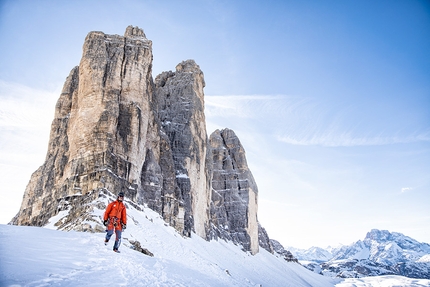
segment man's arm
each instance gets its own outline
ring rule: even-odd
[[[123,224],[127,224],[126,209],[124,204],[124,208],[123,208],[121,217],[122,221]]]
[[[104,221],[108,220],[108,217],[112,207],[112,203],[110,203],[106,209],[105,213],[104,214]]]

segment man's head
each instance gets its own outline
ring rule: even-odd
[[[123,201],[124,197],[124,191],[123,193],[122,191],[118,193],[118,199],[117,197],[118,201]]]

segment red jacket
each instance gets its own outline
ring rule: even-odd
[[[104,215],[104,220],[108,220],[110,218],[114,217],[118,218],[121,223],[126,224],[127,224],[126,211],[125,205],[121,202],[117,200],[110,203],[107,208]]]

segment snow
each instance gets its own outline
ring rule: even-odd
[[[421,287],[430,286],[430,280],[422,279],[416,279],[399,276],[389,275],[384,276],[380,276],[359,278],[350,278],[346,279],[342,282],[334,286],[337,287],[407,287]]]
[[[62,210],[64,211],[60,211],[58,214],[51,218],[50,219],[48,223],[45,227],[45,228],[52,229],[57,229],[55,225],[54,224],[58,222],[64,218],[69,214],[69,210]]]
[[[188,179],[189,178],[188,175],[184,174],[181,173],[181,174],[176,175],[176,178],[183,178]]]
[[[301,263],[305,265],[307,264],[321,262],[329,261],[333,256],[330,251],[326,250],[322,248],[314,246],[306,250],[304,249],[300,249],[292,247],[287,247],[286,249],[292,253],[299,261]]]
[[[365,259],[368,259],[370,255],[370,251],[369,248],[368,248],[362,244],[362,249],[358,249],[356,253],[350,258],[354,259],[361,260]]]
[[[338,280],[321,276],[310,271],[298,264],[289,262],[262,249],[254,256],[230,242],[222,241],[206,241],[194,234],[189,238],[184,238],[172,228],[168,226],[158,214],[147,208],[142,212],[128,206],[128,228],[124,231],[120,255],[112,251],[113,237],[107,247],[103,244],[105,233],[91,233],[53,230],[56,219],[61,220],[67,211],[63,212],[51,220],[47,228],[0,225],[0,255],[0,286],[172,286],[329,286],[333,286]],[[155,256],[150,257],[131,249],[129,240],[137,240]]]
[[[416,261],[418,262],[425,262],[423,263],[427,262],[430,262],[430,254],[428,254],[423,256],[418,260]]]
[[[46,228],[21,226],[0,225],[0,286],[161,286],[302,286],[315,286],[319,287],[332,286],[346,287],[355,286],[379,286],[383,287],[400,286],[430,286],[430,281],[393,276],[353,279],[330,278],[311,272],[299,264],[285,261],[281,256],[274,255],[261,248],[259,253],[255,255],[242,251],[242,247],[226,241],[206,241],[194,234],[189,238],[184,238],[171,227],[156,213],[148,208],[138,211],[129,205],[127,210],[128,224],[124,233],[119,255],[112,251],[113,237],[106,247],[103,242],[105,234],[53,230],[57,221],[63,220],[69,211],[63,211],[51,219]],[[130,248],[132,239],[139,241],[142,247],[153,253],[154,257],[147,256]],[[103,211],[95,209],[92,215],[101,216]]]

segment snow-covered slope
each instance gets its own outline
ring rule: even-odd
[[[0,286],[18,285],[23,286],[135,286],[305,286],[333,286],[337,281],[311,272],[299,264],[287,262],[280,256],[276,256],[263,249],[254,256],[230,242],[220,241],[206,241],[194,234],[191,238],[183,238],[173,228],[168,226],[158,214],[146,207],[141,212],[129,205],[128,210],[128,226],[124,233],[120,255],[112,251],[113,240],[105,247],[104,242],[104,233],[92,233],[52,230],[46,228],[0,225]],[[131,249],[130,241],[138,240],[143,247],[154,253],[154,258]],[[55,221],[60,220],[61,215],[53,219],[48,227],[53,228]]]
[[[74,221],[68,221],[68,209],[64,210],[50,220],[46,228],[0,225],[0,286],[186,286],[313,286],[317,287],[334,286],[355,286],[372,286],[365,284],[367,279],[345,280],[338,278],[325,277],[310,271],[299,264],[285,261],[282,255],[272,254],[261,248],[259,253],[255,255],[243,251],[242,247],[226,241],[206,241],[194,234],[190,238],[181,236],[171,227],[166,224],[159,214],[148,208],[133,205],[128,202],[128,226],[124,233],[120,254],[112,251],[113,239],[107,247],[103,244],[105,233],[94,233],[66,231]],[[107,203],[109,197],[101,197],[93,206],[85,224],[91,225],[93,230],[97,229],[103,210],[103,203]],[[415,280],[398,276],[390,277],[384,287],[397,286],[430,286],[430,280]],[[132,249],[132,242],[137,242],[155,255],[151,257]],[[64,227],[64,231],[54,230],[60,226]],[[385,277],[381,277],[378,282],[385,281]]]
[[[140,231],[144,237],[144,247],[148,248],[154,253],[154,257],[146,256],[127,247],[127,242],[122,246],[120,255],[111,251],[111,246],[103,245],[103,234],[50,230],[46,228],[0,225],[0,286],[299,286],[367,287],[371,286],[390,287],[408,286],[413,287],[430,287],[430,280],[414,279],[398,276],[387,276],[353,279],[333,279],[312,273],[298,264],[288,262],[265,251],[253,256],[242,251],[239,247],[224,241],[204,241],[199,237],[183,238],[169,227],[165,227],[158,217],[153,217],[145,211],[147,219],[133,218],[143,227]]]

